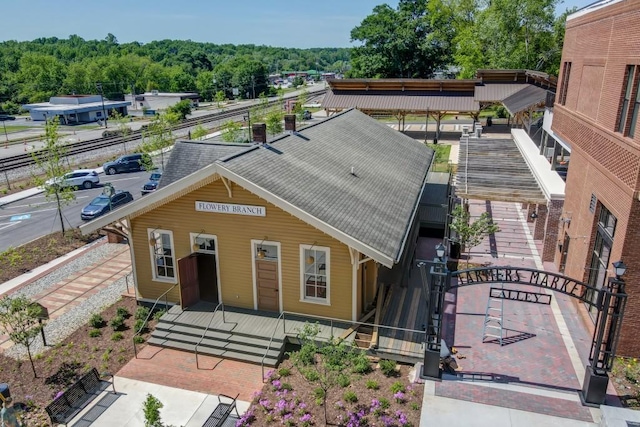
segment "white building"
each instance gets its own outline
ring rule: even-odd
[[[105,115],[110,115],[113,109],[123,116],[127,115],[127,108],[131,103],[127,101],[111,101],[104,99],[99,95],[64,95],[60,96],[51,97],[49,102],[29,104],[23,105],[22,108],[29,111],[32,120],[37,121],[43,121],[57,116],[62,124],[74,124],[92,122],[103,120]]]
[[[143,94],[131,95],[132,94],[125,95],[125,100],[131,102],[132,106],[132,109],[137,110],[145,109],[154,111],[159,110],[163,110],[178,103],[183,100],[188,99],[192,102],[192,107],[198,107],[199,95],[198,93],[167,93],[155,91],[151,91]]]

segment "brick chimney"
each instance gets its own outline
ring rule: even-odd
[[[296,130],[296,115],[294,114],[286,114],[284,117],[285,127],[285,131],[290,131],[295,132]]]
[[[266,124],[264,123],[256,123],[252,125],[253,142],[261,143],[262,144],[267,143],[267,137]]]

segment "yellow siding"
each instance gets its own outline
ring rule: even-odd
[[[164,229],[173,231],[176,260],[191,253],[189,233],[204,233],[218,236],[217,254],[223,302],[227,305],[254,309],[251,240],[267,240],[281,243],[282,291],[283,310],[288,311],[347,319],[351,319],[352,297],[352,268],[347,246],[269,203],[237,185],[232,184],[233,198],[228,198],[228,193],[221,180],[212,183],[131,220],[135,255],[138,289],[141,298],[155,299],[172,285],[152,280],[150,249],[148,241],[147,229]],[[312,245],[330,247],[330,306],[301,302],[300,251],[300,244]],[[203,201],[262,206],[266,206],[266,217],[256,217],[195,211],[195,201]],[[169,294],[169,301],[179,302],[179,292],[177,288]]]

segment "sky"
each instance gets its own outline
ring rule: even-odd
[[[88,1],[68,0],[53,2],[48,0],[0,0],[0,8],[3,17],[0,24],[0,41],[11,40],[31,40],[41,37],[67,38],[73,33],[87,40],[104,39],[108,33],[114,34],[120,43],[136,41],[143,43],[166,39],[189,40],[219,44],[250,44],[297,48],[326,47],[351,47],[350,32],[372,13],[374,6],[385,3],[384,0],[211,0],[127,0]],[[556,10],[556,15],[573,6],[584,7],[595,0],[563,0]],[[386,0],[391,7],[397,7],[397,0]]]

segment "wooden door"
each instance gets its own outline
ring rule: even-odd
[[[278,267],[278,260],[256,260],[256,281],[258,304],[258,310],[275,311],[279,311],[279,290]]]
[[[183,310],[193,305],[198,302],[200,297],[199,292],[198,267],[198,254],[190,254],[189,256],[179,259],[178,262],[179,277],[181,300],[181,305]]]

